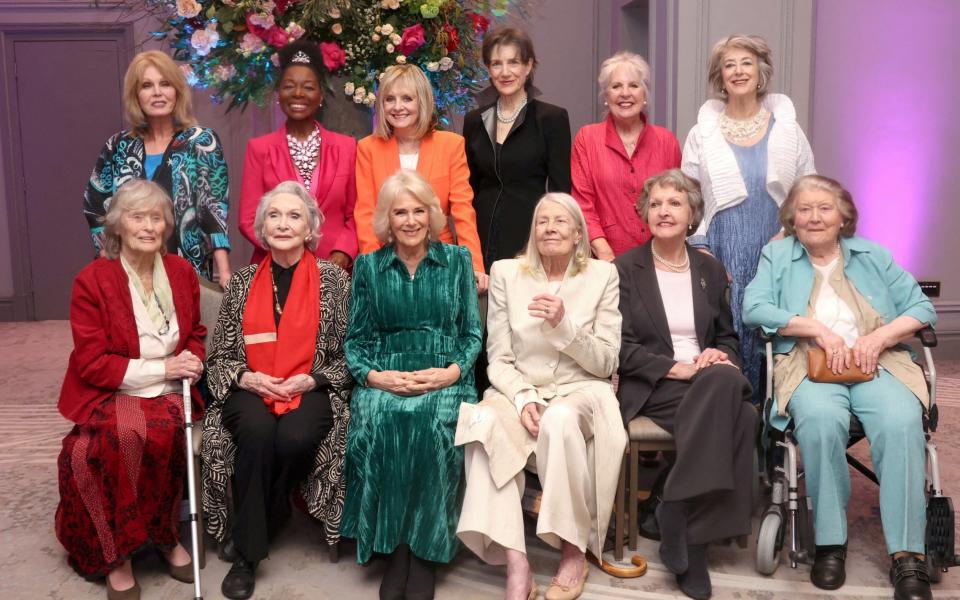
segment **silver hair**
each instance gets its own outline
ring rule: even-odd
[[[722,63],[724,54],[731,48],[736,48],[744,50],[756,56],[758,64],[759,80],[757,94],[757,98],[761,99],[768,93],[773,75],[772,52],[769,45],[763,37],[757,35],[735,34],[719,40],[714,46],[708,60],[708,81],[710,89],[714,96],[726,102],[728,98],[723,83]]]
[[[685,174],[678,168],[673,168],[662,172],[647,179],[644,184],[640,197],[637,201],[636,209],[644,222],[649,222],[648,215],[651,190],[656,186],[671,188],[679,192],[684,192],[691,212],[688,234],[697,230],[703,218],[704,212],[704,203],[700,184],[697,180]]]
[[[281,194],[290,194],[298,197],[303,203],[307,218],[309,239],[304,243],[308,250],[314,251],[321,236],[320,230],[325,218],[319,209],[315,200],[308,190],[299,181],[283,181],[273,189],[264,194],[257,206],[254,223],[254,232],[263,247],[269,249],[264,232],[264,225],[267,209],[273,198]]]
[[[574,263],[571,273],[575,275],[585,270],[588,266],[591,254],[589,242],[587,225],[580,206],[572,196],[566,193],[552,192],[541,197],[534,210],[528,241],[524,250],[518,255],[523,269],[529,272],[538,273],[544,273],[542,258],[537,247],[536,234],[536,221],[541,208],[548,201],[559,205],[569,213],[573,219],[576,228],[580,235],[580,240],[575,246],[573,259]]]
[[[104,228],[104,250],[107,257],[112,259],[118,257],[122,246],[120,221],[124,213],[131,211],[144,210],[159,206],[163,214],[165,225],[163,236],[163,243],[160,250],[161,254],[166,252],[166,242],[173,235],[175,227],[172,201],[166,191],[156,183],[146,180],[132,179],[121,185],[110,201],[106,214],[101,218]]]
[[[651,68],[645,59],[638,54],[627,51],[620,51],[603,61],[601,65],[598,78],[598,82],[600,90],[599,94],[602,99],[613,75],[613,73],[618,66],[625,64],[631,67],[638,75],[645,94],[645,98],[649,101],[650,95],[650,86]]]

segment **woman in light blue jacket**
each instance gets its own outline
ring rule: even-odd
[[[901,341],[937,319],[932,303],[922,293],[915,279],[895,262],[887,249],[856,236],[857,210],[848,191],[833,179],[812,175],[797,179],[779,212],[787,237],[763,248],[757,274],[746,290],[743,308],[744,323],[774,336],[775,368],[775,396],[779,413],[792,417],[805,468],[807,485],[814,504],[816,552],[810,580],[821,589],[837,589],[844,583],[847,530],[845,513],[851,490],[845,455],[851,413],[860,418],[870,444],[873,463],[879,476],[881,516],[897,599],[929,599],[931,595],[924,556],[925,505],[924,489],[925,455],[922,416],[929,399],[923,373]],[[851,384],[817,383],[808,380],[807,348],[823,348],[829,369],[838,374],[854,364],[866,374],[875,374],[871,381]]]

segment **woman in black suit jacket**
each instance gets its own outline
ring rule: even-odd
[[[620,308],[623,318],[618,395],[625,424],[638,415],[646,416],[675,436],[678,457],[665,483],[663,501],[656,511],[661,533],[660,556],[665,566],[676,574],[681,590],[692,598],[709,598],[711,591],[705,552],[708,541],[749,534],[753,442],[757,416],[750,402],[751,387],[739,370],[738,338],[734,329],[727,294],[728,279],[723,266],[708,254],[695,251],[685,243],[686,237],[696,229],[704,211],[699,184],[676,168],[647,179],[637,209],[653,234],[650,242],[626,252],[615,260],[620,276]]]
[[[529,98],[536,59],[531,39],[523,31],[513,28],[501,28],[489,32],[483,40],[482,53],[496,97],[466,115],[463,128],[478,228],[486,270],[496,260],[516,257],[526,244],[535,205],[545,192],[571,192],[570,164],[571,134],[566,109]]]

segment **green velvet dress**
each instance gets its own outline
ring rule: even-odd
[[[460,545],[455,533],[462,501],[463,450],[453,445],[460,404],[477,402],[472,366],[481,347],[481,330],[474,274],[468,249],[434,241],[412,277],[391,246],[358,257],[354,266],[350,321],[344,344],[347,363],[358,385],[352,394],[346,456],[347,493],[340,533],[357,540],[357,562],[366,563],[373,553],[392,553],[399,544],[408,544],[416,557],[442,563],[450,562]],[[447,388],[412,397],[399,396],[364,385],[369,370],[409,371],[445,367],[457,362],[462,373],[459,380]]]

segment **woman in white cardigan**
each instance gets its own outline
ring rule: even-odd
[[[704,198],[704,216],[701,224],[688,242],[713,254],[725,267],[731,280],[731,302],[736,330],[740,337],[743,372],[753,387],[756,401],[760,398],[758,339],[754,333],[744,331],[741,314],[744,290],[755,275],[762,247],[771,240],[781,237],[778,211],[795,179],[815,172],[812,150],[797,120],[794,105],[787,95],[768,93],[773,72],[771,52],[765,40],[759,36],[736,34],[720,40],[714,47],[709,60],[708,84],[717,98],[709,100],[700,108],[697,123],[688,135],[682,155],[682,171],[700,181]]]
[[[507,564],[507,599],[533,598],[537,592],[526,556],[521,501],[528,461],[533,453],[542,491],[536,535],[562,552],[558,572],[545,596],[548,600],[575,599],[581,594],[587,574],[586,551],[599,558],[610,515],[626,438],[610,377],[616,371],[620,344],[619,277],[613,264],[591,259],[585,220],[575,200],[566,193],[549,193],[535,207],[532,230],[524,253],[519,258],[496,261],[490,271],[487,350],[491,385],[478,405],[462,404],[455,443],[465,445],[466,492],[457,532],[464,544],[489,564]]]

